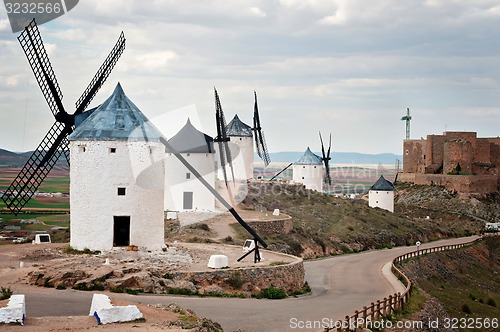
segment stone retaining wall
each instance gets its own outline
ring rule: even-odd
[[[297,258],[297,261],[289,264],[283,265],[256,267],[236,269],[220,269],[211,271],[195,272],[175,272],[170,276],[171,282],[190,290],[192,293],[197,292],[200,294],[212,293],[217,294],[229,293],[246,295],[249,293],[253,295],[259,294],[262,290],[271,286],[285,290],[289,294],[301,290],[304,284],[305,273],[302,259]],[[265,258],[265,251],[262,256]]]
[[[251,220],[247,221],[248,225],[252,227],[257,233],[268,234],[288,234],[293,228],[293,224],[291,216],[287,216],[287,218],[272,220],[257,220],[253,221]]]

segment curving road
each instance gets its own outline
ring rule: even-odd
[[[415,247],[399,247],[397,248],[372,251],[305,262],[306,278],[313,291],[311,295],[281,300],[270,300],[219,298],[201,298],[164,295],[158,296],[145,295],[137,296],[113,293],[113,297],[126,299],[131,301],[152,304],[168,304],[173,302],[193,310],[200,316],[209,318],[220,323],[226,332],[241,329],[245,331],[279,331],[296,330],[305,331],[322,329],[299,329],[303,324],[314,321],[318,324],[327,321],[336,321],[354,313],[354,310],[360,309],[365,305],[399,291],[404,290],[400,282],[391,274],[387,272],[389,262],[397,256],[415,250]],[[92,293],[75,291],[62,291],[24,286],[19,291],[26,293],[27,317],[44,316],[68,316],[87,315],[90,307]],[[436,246],[468,242],[478,237],[473,237],[444,240],[421,245],[421,249]]]

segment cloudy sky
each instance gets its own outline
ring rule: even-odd
[[[227,122],[237,113],[244,122],[251,124],[253,109],[253,90],[257,90],[262,123],[270,151],[303,151],[308,145],[317,152],[320,148],[317,132],[332,133],[334,151],[373,153],[401,153],[405,127],[401,118],[409,107],[413,116],[411,136],[415,139],[447,130],[476,131],[483,137],[500,135],[500,2],[496,0],[251,0],[148,1],[132,0],[82,0],[75,8],[63,16],[39,27],[64,96],[65,108],[73,113],[75,103],[123,30],[127,39],[126,50],[108,80],[94,100],[93,106],[103,102],[119,81],[129,98],[151,119],[170,113],[175,115],[172,125],[179,127],[185,123],[185,115],[196,116],[207,134],[215,135],[213,86],[219,91]],[[17,151],[33,150],[54,121],[7,19],[5,8],[0,5],[0,148]],[[164,132],[169,137],[176,132]]]

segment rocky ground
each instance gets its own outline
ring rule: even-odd
[[[169,246],[165,252],[154,252],[128,251],[123,247],[105,253],[77,252],[70,250],[67,243],[59,243],[35,245],[29,244],[2,245],[0,253],[0,286],[10,288],[16,291],[16,285],[31,285],[35,287],[49,287],[61,290],[68,289],[123,292],[169,293],[171,289],[191,290],[203,294],[199,284],[195,286],[189,281],[175,280],[171,277],[176,273],[194,271],[199,272],[211,270],[207,267],[210,255],[223,254],[227,256],[231,267],[237,269],[252,266],[282,265],[298,259],[274,252],[262,251],[263,261],[254,264],[252,255],[240,262],[236,260],[244,254],[242,247],[243,240],[235,240],[234,228],[229,226],[237,221],[228,213],[202,213],[198,215],[187,213],[179,215],[179,219],[166,221],[166,242]],[[139,305],[145,317],[145,322],[106,325],[106,330],[120,331],[124,329],[145,329],[149,331],[187,329],[195,331],[217,331],[220,327],[216,323],[197,317],[187,309],[179,308],[173,304],[168,307]],[[48,317],[38,318],[30,317],[24,326],[2,326],[2,330],[13,330],[36,331],[42,325],[52,331],[85,330],[93,331],[99,329],[93,317]],[[255,211],[239,211],[245,220],[274,218],[269,214]],[[213,285],[207,285],[207,292],[213,292]],[[221,243],[223,239],[228,239],[231,245]]]

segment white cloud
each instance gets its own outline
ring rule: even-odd
[[[261,17],[262,18],[267,16],[267,15],[263,10],[258,7],[250,7],[249,10],[250,14],[257,17]]]

